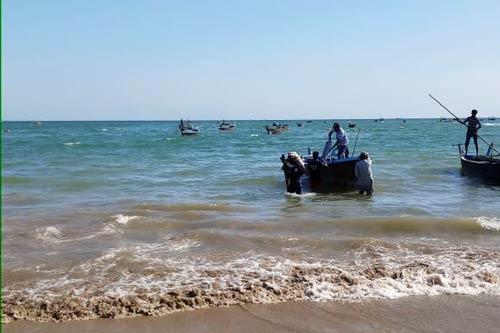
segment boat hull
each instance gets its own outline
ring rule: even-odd
[[[488,156],[481,156],[461,155],[460,157],[462,169],[462,174],[468,176],[477,178],[489,183],[493,184],[500,185],[500,159],[487,157]]]
[[[356,163],[360,159],[356,158],[346,158],[344,159],[336,159],[326,162],[328,166],[321,169],[319,189],[319,192],[332,192],[346,190],[351,190],[356,187],[355,167]],[[310,186],[309,177],[304,177],[304,185]],[[307,168],[308,159],[305,162]]]
[[[181,131],[181,135],[184,136],[195,136],[199,134],[199,131],[193,132],[195,131]]]

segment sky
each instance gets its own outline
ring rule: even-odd
[[[430,92],[459,116],[468,116],[472,108],[479,109],[479,116],[500,116],[500,1],[426,1],[355,1],[234,0],[230,1],[203,0],[164,1],[141,0],[2,0],[2,120],[174,120],[185,117],[193,120],[248,119],[306,119],[411,118],[443,117],[449,115],[428,97]]]

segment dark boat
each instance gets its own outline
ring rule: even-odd
[[[355,170],[355,166],[359,159],[358,157],[350,157],[338,159],[336,156],[330,155],[331,141],[327,141],[322,155],[322,159],[325,163],[326,167],[321,168],[320,179],[320,187],[318,192],[332,192],[354,188],[356,184]],[[308,163],[312,160],[312,156],[306,156],[302,158],[307,170]],[[307,176],[302,179],[307,188],[309,184],[309,180]]]
[[[477,178],[482,180],[487,183],[492,184],[500,185],[500,158],[495,157],[491,155],[491,148],[486,155],[466,155],[463,153],[461,145],[458,145],[459,149],[459,154],[461,162],[462,169],[461,170],[463,175]]]
[[[321,186],[320,191],[323,192],[334,191],[338,189],[345,189],[354,187],[356,183],[355,170],[355,164],[360,160],[356,157],[342,158],[344,159],[328,158],[325,160],[327,167],[322,168],[320,176],[321,178]],[[308,156],[303,159],[307,169],[307,164],[313,157]],[[304,178],[306,184],[308,181],[307,177]]]
[[[349,128],[355,128],[356,126],[356,124],[351,122],[349,122],[348,125]]]

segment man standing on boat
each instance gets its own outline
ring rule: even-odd
[[[330,148],[332,149],[336,147],[338,148],[337,157],[339,159],[348,157],[349,153],[348,148],[349,140],[345,131],[340,127],[339,123],[335,122],[332,129],[329,133],[328,135],[329,141],[331,141],[331,137],[334,132],[336,137],[336,143]]]
[[[465,145],[465,155],[467,155],[468,151],[469,144],[471,137],[473,138],[476,151],[476,155],[478,155],[478,143],[477,141],[478,135],[477,131],[481,128],[481,124],[479,120],[476,116],[478,112],[478,111],[474,109],[474,110],[471,111],[471,116],[467,118],[462,122],[457,117],[457,121],[467,126],[467,129]]]

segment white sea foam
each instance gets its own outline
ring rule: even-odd
[[[134,246],[124,246],[107,250],[97,258],[91,259],[69,271],[51,279],[44,279],[31,286],[16,284],[8,286],[5,290],[6,297],[20,295],[45,301],[61,295],[77,295],[84,300],[100,295],[102,299],[137,296],[136,301],[147,309],[151,307],[147,300],[160,296],[165,298],[171,293],[182,296],[190,290],[212,297],[214,304],[236,304],[240,302],[269,303],[291,300],[331,301],[336,300],[355,302],[370,298],[389,299],[411,296],[430,296],[448,294],[485,295],[500,296],[500,279],[499,254],[474,248],[442,247],[431,254],[399,246],[384,247],[374,241],[352,251],[349,260],[318,258],[288,258],[251,251],[237,254],[233,257],[179,255],[186,249],[201,246],[196,240],[180,237]]]
[[[56,241],[60,240],[62,234],[60,229],[54,226],[49,226],[44,229],[42,228],[36,229],[37,233],[36,238],[41,240],[48,241]]]
[[[121,214],[119,214],[112,216],[116,219],[115,221],[119,224],[126,225],[130,221],[140,218],[140,216],[129,216]]]
[[[67,142],[63,144],[69,146],[75,145],[78,145],[82,143],[80,142]]]
[[[475,220],[477,224],[486,229],[497,231],[500,231],[500,218],[496,217],[476,217]]]
[[[287,192],[285,192],[284,195],[289,198],[307,198],[316,196],[316,193],[310,192],[312,193],[305,193],[299,194]]]

